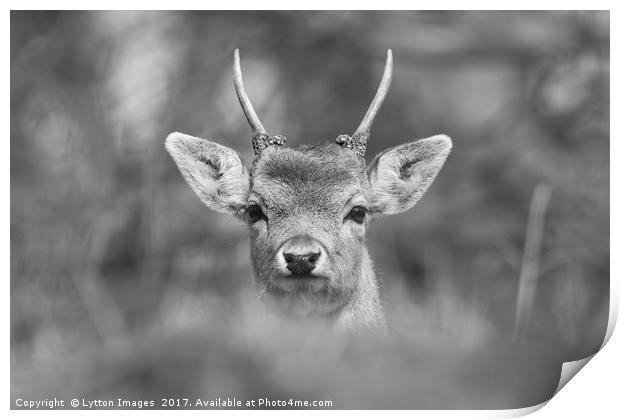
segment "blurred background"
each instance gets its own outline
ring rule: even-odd
[[[295,397],[333,399],[335,408],[515,408],[538,403],[553,395],[562,361],[585,357],[600,348],[607,324],[609,299],[609,12],[128,12],[11,12],[11,367],[12,397],[66,396],[154,398],[178,396]],[[382,283],[381,292],[393,338],[378,343],[365,337],[330,337],[265,320],[253,296],[247,232],[241,221],[207,210],[188,188],[162,144],[172,130],[219,141],[252,160],[250,132],[234,92],[231,69],[233,48],[240,48],[246,88],[264,124],[272,134],[285,134],[290,144],[330,141],[356,129],[378,85],[388,47],[393,50],[395,62],[392,88],[375,122],[367,156],[403,142],[442,133],[452,136],[455,148],[432,187],[412,211],[373,222],[368,234],[369,248]]]

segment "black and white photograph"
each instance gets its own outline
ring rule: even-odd
[[[434,10],[306,10],[62,11],[10,10],[10,376],[11,410],[512,410],[545,405],[566,382],[564,364],[595,356],[609,337],[611,319],[610,222],[610,11],[606,10]]]

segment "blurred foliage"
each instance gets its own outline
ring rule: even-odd
[[[316,389],[350,407],[514,407],[539,401],[553,391],[560,362],[596,352],[605,334],[609,304],[609,12],[266,12],[11,12],[11,355],[13,392],[51,395],[60,386],[102,396],[123,392],[146,398],[178,392],[265,394],[301,389],[299,395],[312,395]],[[444,132],[453,138],[455,149],[426,197],[411,212],[375,221],[367,239],[382,281],[382,297],[397,339],[394,345],[364,346],[343,359],[351,344],[318,352],[310,366],[274,356],[262,346],[278,341],[284,356],[311,357],[303,345],[289,347],[286,336],[250,321],[251,267],[245,227],[239,221],[206,210],[185,184],[162,145],[167,133],[179,131],[221,142],[251,159],[250,133],[234,93],[231,70],[233,48],[241,50],[246,86],[266,128],[275,134],[285,134],[291,143],[330,141],[356,127],[374,94],[388,47],[394,51],[395,72],[391,90],[373,128],[368,155],[409,140]],[[531,194],[540,183],[552,187],[552,198],[546,221],[539,279],[525,342],[511,342]],[[305,385],[293,380],[295,372],[309,379]],[[330,373],[330,388],[320,373]],[[254,339],[257,353],[247,351]]]

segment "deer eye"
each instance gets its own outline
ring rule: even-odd
[[[253,224],[262,219],[267,220],[267,219],[261,208],[261,207],[256,204],[250,204],[246,209],[246,214],[248,218],[250,224]]]
[[[365,208],[361,206],[354,206],[350,211],[345,219],[350,219],[354,221],[355,223],[362,224],[364,221],[367,212],[366,208]]]

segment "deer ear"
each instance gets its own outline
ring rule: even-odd
[[[368,167],[367,171],[373,196],[371,208],[371,212],[378,214],[396,214],[410,209],[422,196],[431,184],[443,165],[452,147],[452,142],[450,138],[444,135],[437,135],[429,138],[404,144],[387,150],[379,154]]]
[[[177,165],[181,173],[191,188],[208,207],[219,212],[231,214],[236,214],[245,206],[249,188],[249,172],[240,157],[234,150],[210,141],[178,133],[171,133],[166,140],[165,147]]]

